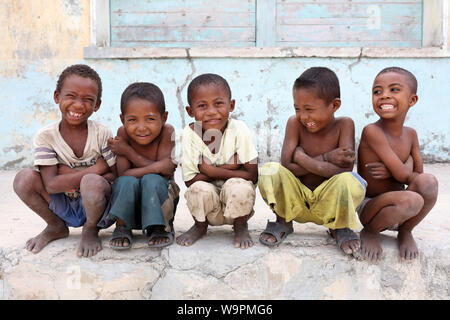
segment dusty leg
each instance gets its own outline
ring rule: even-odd
[[[195,222],[193,226],[187,231],[178,237],[177,236],[176,242],[180,245],[185,246],[189,246],[191,245],[201,238],[206,234],[208,226],[208,222],[207,221],[203,222],[199,222],[195,220]]]
[[[90,257],[95,255],[102,249],[101,242],[98,236],[99,229],[98,229],[97,225],[106,207],[107,202],[111,194],[111,188],[108,182],[101,176],[94,174],[88,174],[82,178],[80,185],[80,191],[82,198],[82,202],[86,212],[86,221],[83,227],[81,241],[77,253],[79,257]]]
[[[49,209],[50,196],[46,191],[41,178],[40,174],[36,171],[29,169],[24,169],[16,174],[13,184],[14,190],[21,200],[33,211],[37,214],[47,223],[47,227],[39,234],[33,238],[29,239],[26,243],[26,249],[34,253],[38,253],[50,242],[54,240],[66,237],[69,235],[69,230],[63,221]]]
[[[360,220],[364,227],[360,234],[362,246],[362,253],[365,258],[372,261],[379,261],[383,252],[379,242],[379,233],[384,230],[400,225],[418,213],[423,205],[423,200],[421,196],[415,192],[405,191],[394,191],[385,193],[378,196],[367,202],[361,215]]]
[[[419,252],[415,241],[412,235],[412,231],[415,226],[420,223],[431,210],[436,203],[438,192],[438,181],[432,174],[421,174],[409,185],[408,190],[416,192],[422,196],[424,203],[422,208],[419,213],[403,223],[398,230],[398,239],[400,256],[404,259],[409,260],[417,258]]]

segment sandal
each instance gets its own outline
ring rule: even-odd
[[[173,244],[174,240],[174,234],[173,232],[169,232],[163,231],[157,229],[153,231],[152,231],[149,237],[148,242],[148,246],[154,248],[164,247]],[[155,244],[149,244],[149,242],[156,238],[168,238],[169,240],[168,242],[164,242]]]
[[[115,239],[120,239],[118,238],[126,239],[130,242],[128,246],[115,246],[110,244],[110,248],[117,250],[123,250],[130,249],[132,245],[132,230],[123,226],[116,226],[111,237],[108,242],[110,242]]]
[[[268,221],[267,224],[266,228],[261,234],[259,238],[259,241],[263,244],[269,246],[274,246],[278,245],[283,242],[286,237],[293,232],[293,227],[291,226],[290,228],[281,223],[277,222],[272,222]],[[275,242],[270,242],[266,240],[261,238],[261,235],[265,233],[273,236],[277,239],[276,240]]]
[[[349,254],[346,253],[341,247],[343,243],[352,240],[360,240],[360,239],[357,234],[350,229],[348,228],[343,228],[339,229],[334,230],[336,234],[336,238],[334,238],[331,232],[329,231],[330,236],[332,237],[336,240],[337,244],[337,245],[342,252],[347,255],[354,255],[357,253],[356,252]]]

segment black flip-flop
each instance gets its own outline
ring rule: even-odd
[[[130,242],[128,246],[115,246],[110,244],[110,248],[117,250],[123,250],[130,249],[132,245],[132,230],[123,226],[116,226],[111,237],[108,242],[110,242],[115,239],[126,239]]]
[[[336,234],[336,238],[335,239],[330,231],[329,232],[330,236],[336,240],[338,248],[346,255],[351,255],[356,257],[358,256],[357,252],[352,253],[348,254],[342,249],[341,245],[345,242],[352,240],[360,240],[359,236],[349,228],[342,228],[340,229],[336,229],[334,230]]]
[[[174,240],[174,236],[173,232],[159,231],[161,230],[154,230],[150,235],[148,241],[148,246],[154,248],[164,247],[173,244]],[[168,242],[164,242],[156,244],[149,244],[149,242],[156,238],[168,238],[169,240]]]
[[[293,232],[293,227],[288,227],[281,223],[277,222],[272,222],[268,221],[267,224],[266,228],[261,234],[259,238],[259,241],[263,244],[269,246],[275,246],[281,244],[287,236]],[[271,242],[261,238],[261,235],[265,233],[273,236],[277,239],[276,240],[275,242]]]

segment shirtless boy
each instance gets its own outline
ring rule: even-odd
[[[250,131],[243,121],[229,118],[229,114],[234,110],[235,102],[231,97],[231,90],[226,80],[217,74],[203,74],[193,79],[188,88],[188,104],[186,110],[190,117],[195,118],[195,122],[187,126],[182,132],[182,159],[183,179],[188,188],[185,194],[187,205],[195,221],[194,225],[186,232],[177,238],[177,244],[185,246],[189,246],[206,234],[208,225],[233,225],[234,231],[234,247],[244,249],[254,245],[248,232],[247,220],[253,215],[253,209],[255,201],[255,191],[258,174],[257,159],[258,155]]]
[[[47,227],[37,236],[27,241],[25,248],[34,253],[41,251],[50,241],[69,236],[69,227],[83,226],[81,241],[77,252],[78,256],[89,257],[98,253],[102,248],[98,233],[100,228],[107,228],[114,222],[108,216],[111,187],[109,182],[115,178],[115,157],[108,148],[107,141],[113,134],[105,125],[87,119],[100,108],[102,88],[101,80],[97,73],[87,65],[72,65],[64,70],[59,77],[54,95],[54,100],[61,112],[62,119],[39,130],[34,139],[34,148],[35,156],[34,165],[39,171],[24,168],[15,177],[13,186],[15,191],[24,203],[47,223]]]
[[[409,127],[403,126],[408,110],[415,105],[418,100],[417,91],[417,80],[411,72],[398,67],[391,67],[382,70],[375,78],[372,90],[372,99],[373,109],[380,118],[377,122],[368,125],[363,129],[358,152],[358,172],[368,182],[367,197],[358,209],[360,220],[364,227],[361,233],[362,251],[365,258],[372,261],[379,261],[382,255],[382,250],[379,240],[379,233],[387,229],[398,231],[398,245],[401,258],[408,260],[418,258],[418,249],[412,234],[413,229],[430,211],[436,202],[438,191],[438,182],[433,175],[423,173],[423,165],[416,131]]]
[[[173,177],[176,166],[170,157],[174,147],[173,128],[170,124],[166,123],[168,114],[165,108],[164,96],[160,89],[154,84],[145,82],[137,82],[129,85],[122,94],[121,101],[121,113],[120,118],[123,124],[118,130],[117,137],[108,141],[112,150],[117,156],[117,166],[118,176],[113,185],[110,216],[117,219],[116,226],[110,241],[110,246],[115,250],[129,249],[132,245],[132,229],[138,229],[148,233],[148,247],[162,247],[172,244],[174,239],[173,221],[178,200],[179,188],[176,184]]]
[[[305,71],[294,83],[293,92],[295,115],[289,118],[287,122],[281,157],[281,164],[270,162],[261,167],[258,185],[263,198],[276,215],[276,222],[269,222],[259,238],[262,243],[269,246],[278,245],[293,231],[292,220],[300,223],[311,222],[329,228],[332,236],[336,239],[339,248],[346,254],[355,254],[360,246],[359,237],[351,230],[359,227],[355,209],[363,199],[365,192],[365,183],[358,174],[351,172],[355,160],[354,143],[354,123],[349,117],[335,117],[334,114],[341,106],[339,81],[334,72],[324,67],[314,67]]]

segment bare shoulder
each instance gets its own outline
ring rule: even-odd
[[[297,119],[295,115],[293,116],[291,116],[288,118],[286,126],[288,126],[292,128],[294,127],[298,128],[300,125],[300,124]]]
[[[382,130],[376,123],[372,123],[365,126],[362,131],[362,136],[367,137],[365,136],[370,136],[378,134],[383,131]]]
[[[410,127],[406,127],[406,126],[404,127],[405,133],[407,133],[409,137],[413,138],[417,138],[417,134],[416,130]]]
[[[344,130],[348,129],[350,130],[354,130],[354,122],[352,118],[348,117],[337,117],[335,120],[336,125],[340,130],[344,129]]]

